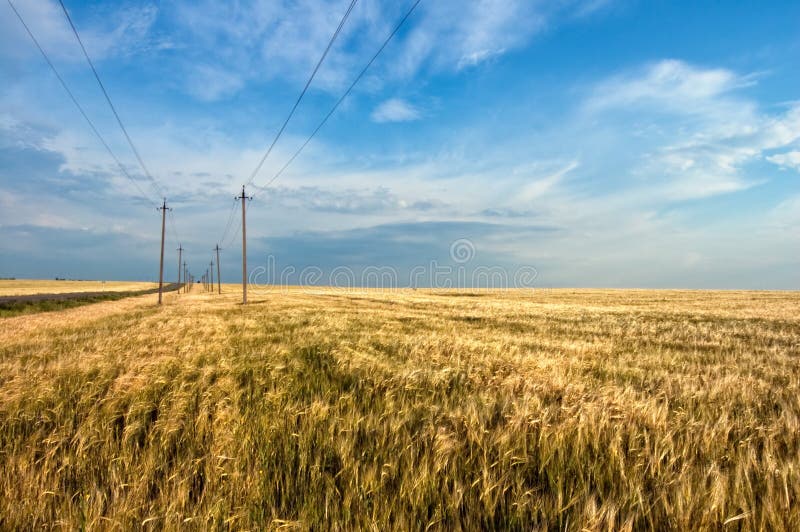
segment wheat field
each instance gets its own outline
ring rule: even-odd
[[[264,289],[251,291],[249,305],[241,306],[236,288],[225,285],[223,295],[169,293],[159,308],[152,295],[0,320],[0,528],[177,529],[519,529],[614,530],[651,529],[800,529],[800,292],[751,292],[568,290],[490,292]]]

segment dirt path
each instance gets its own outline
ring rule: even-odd
[[[0,296],[0,304],[5,303],[21,303],[51,301],[59,301],[75,299],[87,299],[114,296],[129,297],[158,293],[158,288],[153,289],[130,291],[112,291],[73,292],[42,294],[29,294],[9,296]],[[170,283],[163,288],[165,292],[176,291],[180,286],[176,283]]]
[[[66,325],[73,326],[85,324],[107,317],[144,309],[157,309],[156,298],[151,294],[126,297],[121,299],[93,303],[62,310],[43,312],[0,318],[0,343],[10,343],[34,334],[46,335],[48,331],[61,328]],[[164,300],[165,306],[178,302],[183,295],[173,291],[166,294]]]

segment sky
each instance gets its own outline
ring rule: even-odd
[[[365,285],[365,271],[396,271],[397,285],[470,285],[476,269],[504,271],[510,285],[518,272],[527,272],[525,286],[753,289],[800,289],[800,3],[793,1],[748,2],[597,0],[424,0],[316,136],[278,179],[265,187],[323,119],[411,5],[409,1],[358,0],[285,132],[248,189],[247,220],[248,267],[253,282],[304,282],[325,284],[342,272]],[[236,282],[241,278],[240,206],[234,200],[271,143],[349,5],[349,0],[112,2],[63,0],[104,84],[157,186],[148,181],[112,115],[57,1],[17,0],[13,2],[86,112],[134,180],[127,179],[87,125],[5,1],[0,7],[0,277],[154,280],[158,275],[162,215],[155,208],[163,195],[171,208],[166,237],[166,279],[176,279],[179,243],[192,273],[203,273],[219,243],[223,281]]]

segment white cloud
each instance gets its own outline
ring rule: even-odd
[[[565,166],[550,174],[522,185],[519,191],[516,195],[515,201],[529,202],[539,198],[552,191],[556,185],[560,183],[566,175],[580,166],[579,161],[571,161]]]
[[[506,49],[484,49],[473,51],[463,56],[458,60],[457,67],[459,70],[464,68],[477,65],[495,56],[500,56]]]
[[[432,3],[425,12],[424,21],[417,27],[417,33],[431,33],[430,41],[433,46],[428,51],[435,66],[442,69],[462,68],[476,65],[488,59],[520,46],[543,29],[549,14],[544,12],[543,7],[525,0],[484,0],[475,2],[440,2]]]
[[[100,13],[99,8],[91,20],[76,19],[74,12],[69,11],[92,60],[96,62],[104,59],[169,48],[174,45],[168,38],[152,36],[152,28],[159,13],[158,8],[152,4]],[[46,53],[55,61],[81,62],[85,61],[67,20],[57,1],[49,0],[15,0],[14,5]],[[0,56],[16,60],[39,55],[38,51],[10,7],[6,3],[3,7],[8,15],[0,18]]]
[[[213,101],[233,95],[241,89],[244,85],[244,81],[240,75],[235,72],[219,67],[207,65],[198,65],[193,67],[191,72],[188,77],[188,92],[201,101]]]
[[[127,56],[142,53],[151,54],[156,51],[172,49],[176,46],[169,36],[154,34],[153,28],[160,13],[158,8],[154,5],[143,5],[135,7],[129,7],[113,11],[109,16],[100,15],[107,20],[99,27],[89,26],[83,29],[78,28],[82,38],[93,60],[111,57]]]
[[[402,199],[388,188],[383,186],[372,188],[367,187],[353,188],[330,187],[304,185],[291,187],[281,186],[262,191],[266,194],[270,203],[286,208],[293,208],[325,213],[334,213],[344,215],[367,215],[376,214],[389,217],[397,216],[402,210],[423,211],[430,210],[435,206],[439,206],[441,202],[416,196],[412,199]]]
[[[613,0],[586,0],[577,2],[577,9],[576,16],[583,17],[593,14],[609,6],[614,3]]]
[[[186,41],[193,43],[186,50],[197,50],[191,62],[199,60],[228,69],[233,64],[246,82],[268,79],[287,79],[300,83],[307,78],[347,8],[347,0],[301,0],[289,3],[258,0],[224,3],[208,0],[203,2],[182,2],[174,9],[174,20]],[[406,23],[407,34],[398,34],[383,53],[383,60],[373,67],[363,85],[369,87],[379,86],[388,78],[410,79],[419,74],[421,70],[452,71],[474,66],[525,45],[532,37],[574,15],[584,14],[597,9],[598,0],[574,0],[558,3],[533,2],[528,0],[439,0],[422,3]],[[340,92],[378,48],[407,9],[407,5],[387,0],[363,0],[357,3],[328,57],[316,77],[311,89]]]
[[[406,101],[398,98],[393,98],[385,101],[375,108],[371,115],[371,119],[377,123],[394,122],[403,122],[419,120],[421,116],[419,109]]]
[[[780,227],[787,228],[800,228],[800,194],[789,197],[782,201],[772,209],[768,216],[768,220]],[[797,238],[797,232],[794,237]]]
[[[211,1],[178,3],[172,14],[179,38],[185,42],[185,61],[190,66],[199,61],[210,67],[228,71],[234,70],[244,83],[278,79],[300,83],[308,77],[347,8],[347,3],[339,0],[324,2],[305,0],[289,3],[266,0],[251,0],[236,3]],[[352,13],[311,88],[338,91],[349,78],[356,65],[354,50],[348,51],[347,42],[351,34],[368,43],[374,43],[372,29],[365,21],[370,11],[360,2]],[[189,93],[194,94],[189,86]]]
[[[710,100],[723,94],[753,83],[751,78],[738,76],[730,70],[718,68],[705,69],[690,65],[682,61],[670,59],[650,64],[646,68],[611,78],[597,85],[587,103],[588,108],[595,111],[610,108],[657,104],[666,106],[667,110],[683,113],[702,111],[702,106]]]
[[[68,58],[77,59],[80,52],[66,20],[57,1],[14,1],[14,6],[44,49],[55,58]],[[17,59],[25,58],[39,53],[35,48],[25,30],[8,4],[2,6],[4,15],[0,20],[0,55]]]
[[[790,151],[788,152],[782,153],[767,157],[767,160],[783,168],[792,168],[800,171],[800,151]]]
[[[621,75],[617,75],[595,85],[584,103],[583,110],[590,119],[601,119],[606,122],[621,121],[626,128],[631,121],[657,125],[657,130],[639,136],[641,155],[639,167],[632,169],[666,200],[681,200],[701,198],[743,190],[762,183],[763,178],[745,173],[746,166],[765,157],[765,151],[785,147],[800,138],[800,105],[795,105],[781,113],[767,114],[760,110],[754,101],[743,96],[739,90],[755,83],[755,76],[741,75],[725,68],[704,68],[675,60],[663,60]]]

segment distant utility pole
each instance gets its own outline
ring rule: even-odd
[[[187,281],[188,281],[187,272],[187,264],[185,260],[183,263],[183,276],[185,285],[184,288],[184,293],[188,292],[191,286]]]
[[[210,271],[210,289],[213,294],[214,282],[214,274],[213,276],[214,270],[214,263],[213,258],[210,264],[210,268],[209,273]]]
[[[179,244],[179,248],[177,248],[178,252],[179,252],[178,269],[178,278],[177,276],[178,282],[178,290],[180,290],[181,286],[181,278],[182,256],[182,250],[183,252],[182,244]],[[185,281],[185,276],[184,278],[184,283]]]
[[[238,196],[236,199],[241,201],[242,209],[242,282],[243,296],[242,303],[247,304],[247,268],[246,261],[247,263],[246,250],[246,200],[250,200],[253,198],[246,196],[245,187],[243,184],[241,196]]]
[[[162,206],[157,208],[157,210],[161,210],[162,214],[161,248],[160,257],[159,289],[158,290],[158,304],[162,305],[163,280],[164,252],[165,230],[165,219],[167,210],[172,210],[167,208],[166,203],[166,199],[164,198]]]
[[[221,283],[220,266],[219,253],[220,249],[218,245],[218,243],[215,248],[216,253],[217,265],[217,277],[218,289],[218,293],[221,294]]]

